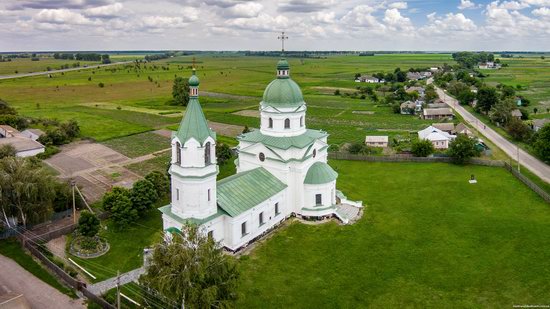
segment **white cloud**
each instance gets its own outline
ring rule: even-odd
[[[393,30],[406,31],[410,31],[414,30],[414,26],[412,24],[410,19],[402,16],[399,10],[395,8],[386,9],[383,20],[389,29]]]
[[[449,13],[442,17],[437,17],[434,12],[428,16],[430,23],[420,29],[420,32],[425,35],[456,35],[457,32],[466,32],[470,33],[477,30],[477,27],[473,20],[469,19],[461,13],[453,14],[454,13]]]
[[[469,0],[461,0],[459,6],[457,7],[461,10],[469,9],[473,9],[477,7],[478,7],[473,1]]]
[[[246,30],[258,32],[275,32],[286,29],[290,28],[290,23],[288,18],[282,15],[274,16],[263,13],[253,18],[239,18],[231,20],[226,23],[231,27],[243,30]]]
[[[107,18],[111,18],[117,16],[119,12],[123,9],[123,5],[120,3],[116,3],[112,4],[103,6],[95,7],[84,10],[84,15],[91,17]]]
[[[377,18],[372,15],[377,9],[371,6],[367,5],[359,5],[354,8],[341,18],[342,22],[346,24],[351,27],[374,28],[380,28],[384,26],[377,20]]]
[[[259,3],[253,2],[248,2],[246,3],[240,3],[225,10],[226,16],[235,17],[257,17],[259,14],[263,9],[263,5]]]
[[[539,8],[532,11],[532,14],[536,16],[543,17],[550,17],[550,8],[544,7],[540,8]]]
[[[42,23],[64,24],[85,25],[89,25],[94,23],[93,21],[87,18],[81,14],[67,9],[43,9],[33,17],[33,20]]]
[[[407,9],[408,5],[407,2],[406,2],[400,1],[402,2],[395,2],[390,4],[389,7],[389,8],[402,9]]]

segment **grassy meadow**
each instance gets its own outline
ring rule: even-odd
[[[40,57],[38,61],[32,61],[31,58],[14,58],[10,61],[0,62],[0,75],[10,75],[47,71],[48,67],[51,70],[56,70],[61,69],[61,65],[67,65],[71,67],[73,63],[79,62],[81,66],[98,64],[101,62],[85,61],[70,60],[60,59],[55,59],[52,57]]]
[[[106,68],[83,70],[54,75],[50,78],[42,76],[0,81],[0,97],[16,107],[21,114],[37,117],[50,117],[62,120],[75,119],[79,121],[83,135],[101,141],[166,127],[174,128],[177,124],[183,108],[171,105],[171,93],[174,76],[189,76],[192,56],[166,59],[142,65],[138,71],[132,64]],[[382,71],[392,71],[397,67],[403,68],[433,66],[453,62],[449,54],[418,54],[414,55],[379,55],[371,57],[349,56],[329,57],[325,59],[290,59],[292,77],[302,88],[308,107],[307,126],[327,130],[331,135],[330,142],[339,144],[344,142],[361,141],[366,134],[375,134],[380,130],[394,134],[417,130],[430,123],[413,117],[393,114],[391,108],[366,100],[339,97],[332,94],[335,89],[353,90],[358,84],[353,81],[354,73],[372,73]],[[201,91],[206,92],[201,98],[204,110],[210,121],[259,127],[258,117],[249,117],[232,114],[245,109],[257,110],[263,92],[268,83],[275,78],[275,66],[278,58],[234,56],[205,55],[197,57],[197,68],[201,83]],[[373,114],[363,114],[366,110]],[[99,87],[99,83],[103,83],[104,87]]]
[[[329,163],[339,172],[338,187],[352,199],[362,200],[366,208],[362,219],[353,225],[343,226],[332,223],[321,225],[308,225],[293,223],[277,232],[246,257],[241,258],[242,276],[238,308],[305,308],[332,307],[355,308],[505,308],[517,304],[537,304],[546,302],[550,286],[546,279],[550,274],[550,240],[546,236],[550,231],[550,210],[545,202],[503,169],[477,166],[459,166],[444,164],[410,164],[333,161]],[[471,174],[475,174],[479,184],[472,185],[467,182]]]

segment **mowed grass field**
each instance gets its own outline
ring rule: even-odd
[[[502,62],[508,64],[508,67],[504,67],[499,70],[482,70],[483,74],[490,75],[483,80],[492,85],[499,83],[516,87],[518,85],[525,89],[518,92],[518,94],[523,95],[531,101],[531,105],[527,108],[532,112],[535,107],[538,109],[540,115],[537,118],[543,117],[547,119],[550,115],[547,111],[550,106],[550,57],[547,55],[544,60],[539,56],[526,56],[510,58],[501,58]]]
[[[400,308],[508,308],[516,304],[547,304],[550,285],[547,279],[550,274],[550,208],[540,198],[503,169],[477,166],[459,166],[444,164],[410,164],[333,161],[329,163],[339,172],[338,187],[353,200],[362,200],[366,208],[362,219],[353,225],[343,226],[332,223],[320,225],[305,225],[297,222],[276,232],[274,236],[257,247],[250,256],[241,258],[241,278],[239,308]],[[468,183],[471,173],[476,176],[479,184],[472,185]]]
[[[75,71],[62,74],[54,74],[52,78],[42,76],[0,81],[0,97],[16,107],[21,114],[37,117],[57,118],[61,120],[74,119],[79,121],[84,136],[93,138],[100,141],[166,127],[173,127],[177,125],[182,107],[170,105],[173,80],[175,76],[189,77],[192,56],[172,58],[142,65],[139,71],[131,65]],[[327,130],[331,135],[330,142],[339,144],[344,142],[363,141],[365,134],[376,134],[380,130],[387,132],[415,131],[431,123],[413,117],[393,114],[389,107],[366,100],[344,98],[332,95],[333,89],[354,89],[358,84],[353,81],[355,73],[370,73],[382,71],[393,71],[397,66],[402,68],[435,66],[453,62],[449,54],[413,54],[409,55],[378,55],[371,57],[349,56],[329,57],[325,59],[289,59],[292,77],[301,87],[308,105],[307,125],[312,128]],[[201,80],[201,102],[209,120],[225,123],[259,127],[259,118],[236,115],[232,113],[245,109],[257,110],[265,87],[275,78],[275,68],[278,58],[272,57],[260,57],[202,55],[196,56],[198,74]],[[357,113],[353,111],[370,111],[375,113],[369,115]],[[103,83],[104,87],[99,87],[98,83]]]

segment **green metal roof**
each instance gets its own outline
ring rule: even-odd
[[[304,184],[325,184],[334,181],[338,176],[337,172],[334,171],[327,163],[321,162],[316,162],[309,168],[304,180]]]
[[[207,137],[211,136],[214,139],[216,139],[216,135],[209,127],[206,119],[199,102],[197,98],[192,97],[189,101],[185,114],[180,124],[176,134],[182,144],[186,142],[191,138],[195,138],[199,143],[203,144]]]
[[[190,86],[194,87],[198,87],[200,82],[198,77],[196,75],[196,71],[197,70],[193,69],[192,75],[189,79],[188,81],[189,85]]]
[[[306,132],[298,136],[286,137],[280,137],[270,136],[262,134],[260,130],[255,130],[238,136],[238,140],[247,142],[256,143],[261,143],[266,146],[284,150],[288,149],[292,147],[297,148],[303,148],[308,146],[312,144],[317,140],[328,135],[326,132],[316,130],[312,130],[308,129]]]
[[[298,107],[305,104],[302,93],[299,86],[290,78],[277,78],[270,83],[266,88],[263,95],[262,105],[272,106],[276,108],[283,108]]]
[[[176,221],[182,225],[187,224],[193,224],[200,225],[207,222],[212,220],[222,215],[227,215],[227,214],[224,210],[219,207],[218,208],[216,213],[208,217],[203,219],[191,218],[185,218],[187,219],[182,218],[175,214],[171,211],[172,206],[170,203],[169,205],[163,206],[159,208],[158,209],[165,215]],[[170,230],[170,232],[172,232],[171,228],[167,228],[166,231]]]
[[[262,167],[254,169],[236,174],[217,182],[217,198],[218,206],[227,212],[232,218],[254,207],[285,189],[287,186],[274,176]]]

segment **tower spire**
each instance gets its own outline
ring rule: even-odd
[[[284,55],[284,41],[287,40],[288,40],[288,36],[286,36],[284,30],[279,37],[278,35],[278,39],[281,40],[282,46],[282,52]]]

